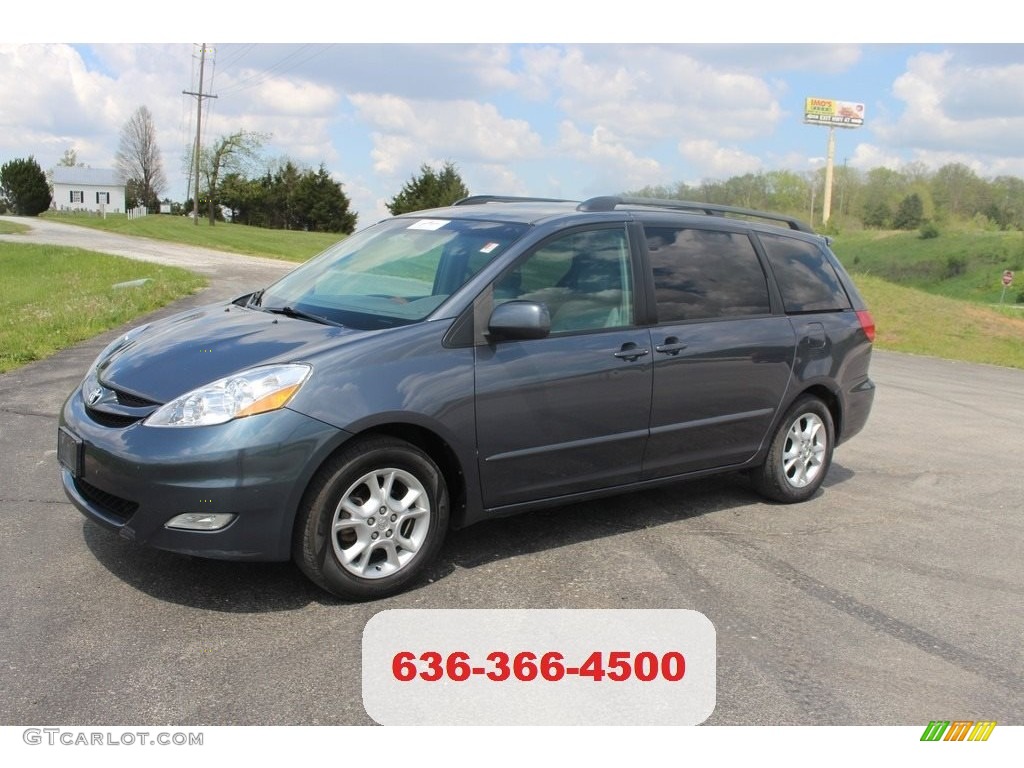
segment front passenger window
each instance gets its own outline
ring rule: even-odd
[[[626,233],[621,229],[605,229],[569,234],[546,243],[497,282],[494,287],[494,298],[497,303],[514,299],[539,302],[547,305],[551,318],[551,333],[585,331],[628,326],[633,323],[633,306],[629,251]]]

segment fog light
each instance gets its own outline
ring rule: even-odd
[[[173,518],[165,524],[165,528],[209,531],[222,529],[232,522],[237,515],[232,514],[186,513]]]

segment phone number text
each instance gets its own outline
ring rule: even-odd
[[[484,661],[474,661],[467,652],[456,651],[445,654],[434,651],[428,651],[417,654],[411,651],[400,651],[392,658],[392,672],[395,679],[402,682],[421,680],[427,682],[448,681],[461,682],[476,678],[484,678],[493,682],[516,681],[524,682],[539,681],[556,682],[568,677],[588,678],[595,682],[605,681],[624,682],[633,679],[645,682],[660,680],[679,683],[685,676],[686,666],[684,654],[677,651],[669,651],[659,655],[649,651],[632,652],[628,651],[592,652],[578,665],[567,663],[563,655],[555,650],[539,654],[529,651],[523,651],[513,654],[502,651],[489,652]]]

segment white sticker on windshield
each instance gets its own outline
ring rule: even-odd
[[[408,227],[409,229],[426,230],[438,230],[450,222],[446,220],[426,219],[422,219],[416,221]]]
[[[480,253],[489,254],[497,248],[499,247],[499,243],[493,242],[489,242],[480,249]]]

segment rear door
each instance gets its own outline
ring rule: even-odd
[[[764,267],[747,233],[709,227],[688,227],[669,223],[645,226],[649,269],[655,295],[656,323],[651,329],[654,352],[653,395],[650,434],[643,464],[643,478],[654,478],[738,464],[751,459],[760,446],[781,403],[790,378],[794,356],[794,331],[787,317],[773,313],[771,294]]]
[[[651,351],[649,330],[635,325],[635,270],[626,229],[622,226],[579,229],[550,238],[525,256],[477,300],[477,313],[485,327],[490,306],[512,299],[545,303],[551,316],[551,334],[544,339],[488,342],[476,346],[476,403],[480,473],[485,507],[493,508],[604,488],[639,480],[651,405]]]

